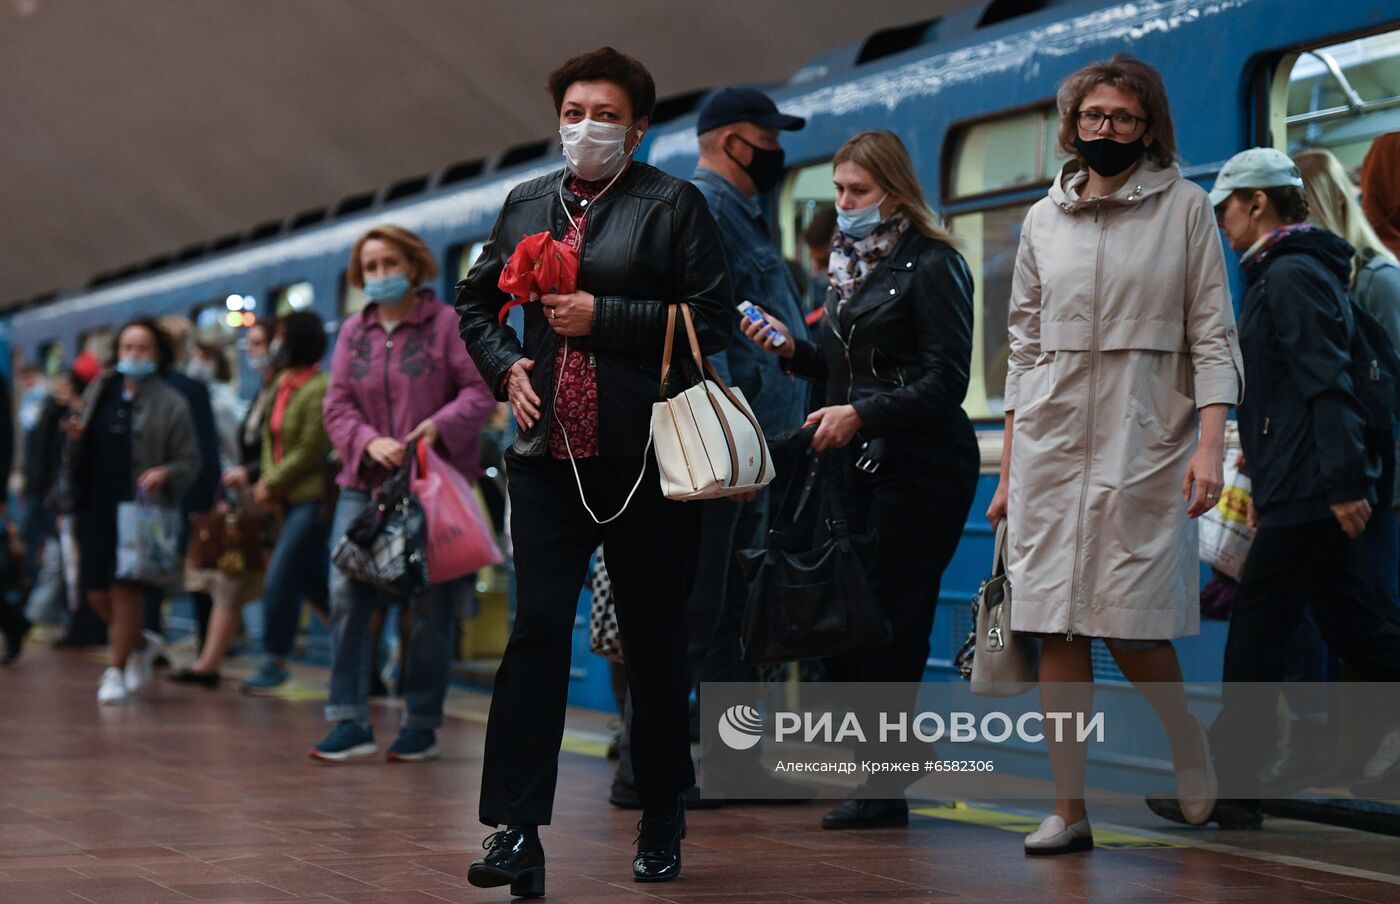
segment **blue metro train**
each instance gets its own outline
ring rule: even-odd
[[[1400,129],[1400,8],[1394,0],[1353,0],[1323,5],[1295,0],[992,0],[933,21],[880,32],[814,60],[783,84],[766,86],[784,110],[808,117],[806,129],[783,136],[791,171],[769,201],[785,254],[802,263],[807,255],[800,235],[817,206],[832,200],[829,161],[840,144],[859,129],[884,128],[898,132],[912,153],[928,196],[960,238],[977,280],[977,320],[972,383],[965,406],[981,424],[984,481],[957,556],[945,579],[928,672],[930,679],[952,676],[951,658],[968,629],[967,603],[990,561],[990,533],[981,517],[995,480],[1011,266],[1023,213],[1045,190],[1061,161],[1056,145],[1055,86],[1083,64],[1127,50],[1159,68],[1169,89],[1186,175],[1209,185],[1222,162],[1245,146],[1330,147],[1350,168],[1358,165],[1375,135]],[[390,221],[418,232],[444,263],[437,290],[446,298],[474,259],[510,187],[561,165],[552,137],[398,184],[125,270],[97,277],[83,290],[32,300],[7,315],[2,326],[21,357],[57,370],[83,348],[106,351],[115,326],[136,313],[186,313],[205,329],[301,307],[316,310],[332,329],[365,300],[344,279],[353,240],[373,224]],[[638,157],[680,177],[689,176],[696,161],[695,93],[663,101]],[[1218,678],[1224,623],[1206,622],[1202,634],[1179,645],[1188,680]],[[580,682],[574,703],[609,707],[601,659],[575,663]],[[1107,655],[1096,657],[1101,677],[1118,675]]]

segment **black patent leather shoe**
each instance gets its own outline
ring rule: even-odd
[[[905,799],[881,799],[849,798],[823,816],[821,824],[823,829],[835,830],[902,827],[908,825],[908,805]]]
[[[469,883],[478,887],[495,887],[509,885],[511,894],[520,897],[539,897],[545,895],[545,856],[540,842],[526,837],[524,833],[516,829],[506,829],[492,834],[482,843],[487,852],[486,856],[472,863],[467,876]]]
[[[684,806],[678,798],[674,815],[668,818],[642,818],[638,823],[637,853],[633,862],[634,880],[638,882],[659,882],[670,881],[679,876],[681,869],[681,840],[686,834]]]

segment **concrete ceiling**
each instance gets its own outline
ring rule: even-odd
[[[770,0],[390,0],[0,0],[0,308],[43,292],[81,287],[91,276],[293,214],[550,134],[556,125],[542,85],[549,70],[573,53],[609,43],[643,60],[655,75],[660,97],[724,83],[782,81],[811,59],[883,28],[935,17],[967,0]]]

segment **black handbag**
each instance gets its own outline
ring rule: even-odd
[[[827,538],[819,545],[788,530],[799,523],[821,473],[822,456],[815,454],[794,510],[787,511],[794,486],[790,486],[768,535],[765,548],[739,552],[737,561],[749,587],[741,643],[742,660],[756,665],[824,658],[861,652],[890,642],[892,631],[869,586],[865,562],[873,552],[877,540],[873,533],[853,534],[835,487],[828,494]]]
[[[426,591],[430,587],[425,549],[425,518],[420,504],[410,490],[411,471],[415,457],[414,444],[409,443],[404,465],[393,471],[374,493],[370,503],[350,522],[345,535],[338,540],[332,554],[333,563],[348,577],[405,597]]]

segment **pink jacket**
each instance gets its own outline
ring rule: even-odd
[[[373,302],[343,322],[332,359],[330,380],[323,407],[325,428],[344,465],[336,482],[349,489],[374,489],[388,473],[363,457],[370,440],[386,435],[402,440],[422,421],[431,417],[440,431],[438,451],[469,480],[479,477],[480,431],[497,404],[458,336],[458,317],[452,308],[427,289],[419,291],[419,306],[389,334],[379,322]]]

